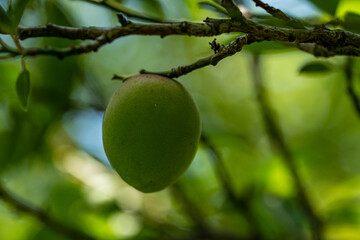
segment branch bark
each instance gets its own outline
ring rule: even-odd
[[[251,35],[247,34],[239,37],[232,41],[229,45],[220,47],[219,51],[212,55],[208,57],[199,60],[191,64],[177,67],[170,70],[171,71],[158,72],[154,72],[143,70],[140,71],[141,75],[146,73],[151,74],[155,74],[165,76],[169,78],[176,78],[191,72],[197,69],[202,68],[209,65],[213,65],[214,66],[223,59],[229,56],[231,56],[240,51],[241,51],[243,46],[253,43],[255,40]]]
[[[202,23],[198,23],[185,21],[173,23],[156,23],[152,24],[132,23],[122,26],[111,28],[85,27],[80,28],[66,27],[49,24],[45,26],[33,27],[19,27],[18,34],[20,39],[40,37],[55,37],[71,39],[91,40],[95,40],[102,36],[106,41],[102,44],[92,49],[95,50],[104,45],[124,36],[137,35],[157,35],[163,37],[171,35],[206,36],[214,36],[226,33],[241,32],[251,34],[254,38],[254,42],[271,41],[277,41],[292,44],[301,50],[305,50],[301,43],[313,43],[315,47],[313,51],[306,51],[312,53],[316,56],[330,57],[336,55],[360,56],[360,35],[343,30],[331,30],[324,27],[318,27],[311,29],[290,29],[263,25],[250,20],[244,22],[234,21],[230,19],[212,19],[208,18]],[[76,46],[68,49],[55,50],[37,49],[24,49],[27,56],[43,55],[44,54],[57,56],[61,55],[68,56],[76,54],[87,53],[91,48],[80,46]],[[320,51],[315,51],[318,49],[324,49]]]

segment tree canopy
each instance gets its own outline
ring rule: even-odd
[[[71,239],[236,239],[268,240],[275,239],[353,240],[359,237],[359,214],[360,149],[357,144],[360,139],[359,63],[360,49],[360,2],[355,0],[293,0],[289,1],[229,0],[0,0],[0,239],[20,240]],[[183,177],[171,187],[156,193],[144,194],[127,185],[111,167],[103,149],[101,131],[103,115],[112,93],[126,80],[135,75],[145,73],[161,75],[181,82],[193,97],[200,112],[202,130],[200,143],[193,163]]]

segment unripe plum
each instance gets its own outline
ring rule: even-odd
[[[153,192],[161,190],[172,184],[186,171],[195,155],[200,136],[200,121],[198,109],[187,90],[177,81],[162,76],[147,74],[139,74],[125,81],[114,93],[105,111],[103,122],[103,143],[106,154],[112,166],[119,174],[125,182],[142,192]]]

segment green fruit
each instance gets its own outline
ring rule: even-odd
[[[111,164],[125,182],[142,192],[153,192],[161,190],[175,182],[188,168],[196,152],[200,136],[200,120],[198,111],[194,102],[188,92],[179,82],[161,76],[146,74],[135,76],[125,81],[117,90],[112,97],[106,109],[103,121],[103,143],[106,154]]]

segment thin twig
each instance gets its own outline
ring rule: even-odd
[[[287,25],[297,29],[305,29],[304,25],[298,20],[289,16],[280,10],[271,6],[267,4],[266,4],[260,0],[252,0],[255,2],[256,6],[258,6],[262,8],[267,12],[276,18],[277,18],[284,21]]]
[[[130,24],[132,24],[132,22],[126,18],[127,17],[120,13],[117,14],[118,20],[123,27],[125,27],[129,25]]]
[[[259,55],[254,55],[253,60],[253,64],[254,88],[256,93],[262,116],[263,117],[265,126],[272,144],[278,151],[281,155],[293,178],[295,186],[297,192],[297,196],[302,206],[310,221],[314,240],[320,240],[324,239],[323,234],[323,222],[316,213],[307,194],[296,167],[293,156],[290,151],[286,144],[283,134],[275,119],[274,114],[268,101],[265,90],[262,84],[261,68],[260,64]]]
[[[123,82],[130,78],[132,76],[126,76],[115,74],[114,74],[111,80],[119,80]]]
[[[87,234],[82,232],[81,231],[69,226],[62,223],[49,216],[46,212],[41,209],[31,205],[32,204],[28,203],[11,193],[0,184],[0,198],[7,202],[19,211],[29,214],[36,218],[51,228],[55,231],[71,239],[82,240],[94,240],[96,239]]]
[[[354,65],[354,59],[348,56],[345,67],[345,71],[347,87],[347,91],[350,98],[353,104],[352,104],[358,116],[359,118],[360,116],[360,101],[358,96],[355,90],[354,83],[354,71],[353,73]]]
[[[72,46],[67,48],[59,49],[54,49],[49,47],[45,48],[33,48],[23,49],[23,54],[18,51],[11,52],[15,55],[30,56],[45,55],[49,55],[58,57],[59,59],[63,59],[63,58],[75,55],[78,55],[91,52],[95,52],[102,46],[108,43],[110,40],[105,37],[106,36],[101,35],[101,36],[97,38],[94,42],[85,44],[81,44],[77,46]]]
[[[25,51],[20,42],[18,37],[17,36],[13,36],[13,35],[11,36],[19,52],[19,53],[23,55]]]
[[[199,60],[191,64],[177,67],[170,70],[171,71],[158,72],[154,72],[143,70],[140,71],[141,74],[155,74],[165,76],[169,78],[176,78],[191,72],[197,69],[202,68],[209,65],[213,65],[214,66],[223,59],[236,53],[242,50],[242,46],[253,43],[256,40],[249,35],[244,35],[239,37],[232,41],[229,45],[220,47],[220,49],[214,54],[208,57]]]

